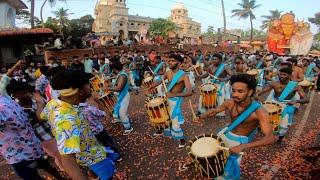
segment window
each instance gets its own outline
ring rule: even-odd
[[[137,25],[140,26],[140,24]]]
[[[179,11],[178,9],[178,13],[181,13],[180,9]]]
[[[131,26],[134,26],[134,23],[131,23]]]
[[[145,26],[145,24],[142,25]]]
[[[120,22],[120,26],[123,26],[122,22],[121,24]]]

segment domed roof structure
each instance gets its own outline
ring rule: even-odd
[[[182,1],[181,1],[177,3],[172,7],[172,10],[181,9],[187,10],[186,6],[184,5]]]

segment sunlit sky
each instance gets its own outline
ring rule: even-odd
[[[263,19],[261,15],[269,15],[269,10],[273,10],[277,9],[284,12],[293,11],[299,20],[303,19],[307,21],[308,17],[313,17],[316,12],[320,12],[320,0],[256,0],[257,4],[262,4],[259,8],[254,11],[256,18],[254,21],[254,27],[258,29]],[[208,26],[213,26],[216,28],[223,27],[223,21],[221,7],[221,0],[182,0],[182,1],[189,10],[189,17],[193,18],[196,21],[201,23],[202,27],[202,32],[206,30]],[[163,17],[164,18],[169,17],[172,6],[181,0],[126,0],[127,7],[129,8],[129,14],[135,15],[148,16],[155,18]],[[98,0],[66,0],[66,2],[57,2],[52,8],[48,3],[44,9],[44,16],[45,20],[48,16],[53,16],[52,11],[62,7],[69,9],[69,12],[74,14],[69,17],[72,18],[77,18],[85,15],[90,14],[94,17],[94,8]],[[238,4],[242,0],[224,0],[227,19],[227,29],[248,29],[250,26],[249,19],[246,20],[235,17],[231,17],[231,10],[238,8],[237,2]],[[35,12],[36,16],[40,17],[40,8],[44,0],[35,0],[36,7]],[[311,25],[311,29],[313,33],[317,33],[317,28],[315,25]],[[23,0],[29,8],[28,0]],[[16,24],[19,26],[26,26],[23,24]]]

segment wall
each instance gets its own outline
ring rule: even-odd
[[[6,2],[1,1],[0,4],[0,28],[1,28],[15,27],[15,20],[16,12],[15,8],[11,6],[11,5]],[[9,14],[9,18],[8,16]]]

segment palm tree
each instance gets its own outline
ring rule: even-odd
[[[253,25],[252,20],[256,18],[254,14],[253,15],[253,10],[261,6],[261,5],[258,4],[257,5],[255,0],[242,0],[242,2],[237,4],[243,9],[235,9],[231,11],[233,13],[232,17],[236,17],[235,16],[239,17],[239,19],[245,19],[249,18],[250,20],[251,29],[250,36],[250,43],[252,42],[253,36]]]
[[[57,1],[64,1],[64,2],[67,0],[44,0],[44,1],[41,7],[40,11],[40,15],[42,26],[43,28],[44,26],[43,13],[43,9],[46,3],[49,2],[51,7],[53,7]]]
[[[221,0],[222,10],[223,15],[224,29],[224,36],[226,32],[226,20],[225,11],[224,4],[224,0]]]
[[[35,4],[35,0],[30,0],[31,6],[30,10],[31,8],[30,12],[31,10],[30,15],[31,28],[34,28],[34,14]]]
[[[272,10],[268,11],[270,12],[270,15],[269,16],[265,15],[261,16],[261,17],[266,19],[262,21],[262,25],[259,27],[263,30],[266,29],[273,20],[278,19],[282,16],[281,15],[282,11],[280,11],[276,9],[277,10]]]
[[[70,9],[59,8],[61,9],[57,9],[57,11],[54,11],[52,12],[55,16],[58,21],[59,25],[58,23],[59,27],[59,32],[62,36],[63,34],[62,29],[68,25],[68,16],[74,14],[72,13],[68,13],[68,10]]]

